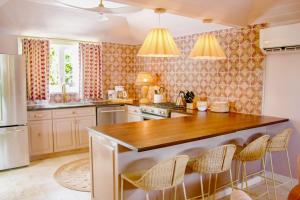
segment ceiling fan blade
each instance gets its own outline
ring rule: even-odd
[[[126,7],[113,8],[99,7],[97,8],[102,11],[98,11],[101,12],[111,14],[117,14],[132,13],[137,12],[142,10],[142,9],[135,7],[130,6],[124,6]]]

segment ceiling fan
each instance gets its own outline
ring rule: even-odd
[[[88,0],[84,1],[78,0],[46,0],[48,1],[42,0],[26,0],[28,1],[37,3],[42,4],[64,7],[73,8],[82,11],[86,11],[91,13],[95,13],[98,15],[97,20],[100,21],[106,21],[109,19],[123,17],[122,14],[125,14],[137,12],[142,10],[143,9],[124,4],[107,1],[100,0],[98,6],[94,6],[94,0]],[[95,7],[87,7],[87,4],[92,5]]]
[[[80,9],[92,12],[96,12],[103,15],[104,14],[121,14],[132,13],[140,11],[142,9],[135,7],[121,4],[119,4],[123,6],[119,6],[112,8],[106,7],[103,2],[103,0],[100,0],[99,5],[96,7],[86,8],[73,5],[67,3],[62,0],[58,0],[62,5],[67,6],[73,8]]]

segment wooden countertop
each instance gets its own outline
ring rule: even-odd
[[[91,129],[105,137],[118,143],[119,144],[128,148],[139,152],[173,145],[189,142],[231,133],[242,130],[260,127],[288,121],[288,119],[273,117],[242,114],[234,113],[223,113],[199,112],[199,114],[185,117],[157,120],[111,125],[105,125],[96,127]]]

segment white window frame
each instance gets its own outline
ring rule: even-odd
[[[59,68],[59,85],[57,86],[51,86],[49,83],[49,93],[52,94],[57,94],[62,93],[62,83],[64,83],[65,74],[64,67],[64,51],[72,46],[73,46],[74,49],[72,62],[73,70],[73,75],[74,83],[75,85],[72,87],[66,87],[67,93],[74,93],[79,94],[80,89],[79,80],[79,75],[80,71],[79,66],[79,54],[78,50],[79,46],[78,42],[64,41],[63,41],[54,40],[50,41],[50,49],[52,48],[51,47],[56,45],[59,46],[59,53],[58,51],[59,57],[59,62],[58,60]]]

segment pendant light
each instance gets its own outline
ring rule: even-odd
[[[180,52],[176,45],[176,44],[172,36],[166,28],[158,27],[159,28],[154,28],[149,32],[144,41],[137,55],[137,56],[144,57],[175,57],[180,56]],[[160,15],[166,12],[167,11],[163,8],[159,8],[155,9],[155,11],[159,16],[159,27],[160,25]]]
[[[223,50],[215,36],[212,34],[206,33],[208,34],[201,35],[198,39],[191,52],[190,53],[189,57],[197,59],[204,59],[211,60],[222,59],[226,59],[226,56]],[[204,23],[209,23],[213,20],[211,20],[205,19],[207,20],[203,20]]]

